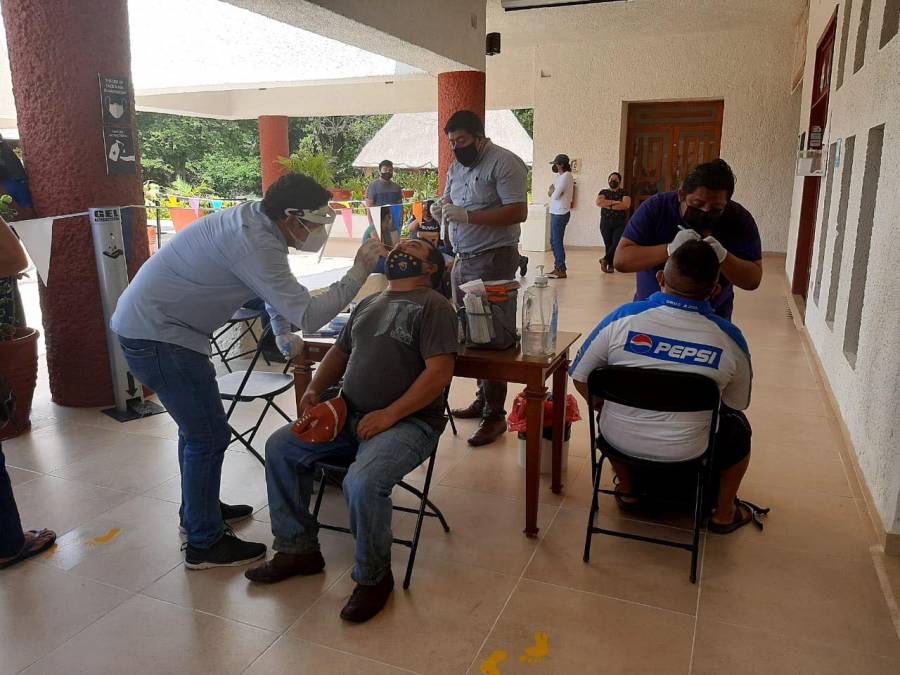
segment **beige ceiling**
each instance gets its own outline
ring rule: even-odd
[[[565,42],[595,41],[599,38],[623,37],[632,34],[668,36],[707,32],[718,32],[756,27],[793,29],[808,0],[639,0],[508,12],[501,9],[501,0],[487,0],[486,30],[501,32],[503,45],[516,46]]]

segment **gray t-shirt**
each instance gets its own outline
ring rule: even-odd
[[[516,154],[489,141],[481,156],[475,165],[466,167],[454,160],[448,171],[444,197],[469,211],[478,211],[496,208],[510,204],[527,202],[527,166]],[[450,241],[455,251],[462,254],[478,253],[496,248],[517,245],[520,237],[520,224],[505,226],[490,226],[450,222],[449,229]]]
[[[350,356],[344,377],[342,391],[351,409],[364,414],[387,407],[402,396],[425,369],[425,359],[445,354],[454,354],[458,351],[456,314],[447,299],[432,289],[423,288],[407,292],[387,291],[364,299],[357,305],[335,345]],[[444,398],[443,394],[413,415],[440,431],[445,427]]]
[[[379,178],[369,184],[366,191],[366,198],[373,201],[373,206],[381,206],[399,204],[402,202],[402,190],[401,186],[392,180],[388,182]]]

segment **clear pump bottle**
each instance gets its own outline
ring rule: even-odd
[[[522,319],[522,351],[525,356],[546,356],[555,352],[557,338],[558,308],[557,291],[549,285],[549,278],[543,274],[543,266],[538,266],[538,274],[533,285],[526,289],[524,296]]]

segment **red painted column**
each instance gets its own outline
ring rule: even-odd
[[[106,176],[98,74],[130,77],[131,69],[127,0],[3,0],[2,5],[21,142],[37,215],[48,216],[86,211],[90,207],[143,204],[141,175]],[[54,225],[49,286],[40,288],[51,394],[56,403],[73,406],[99,406],[114,402],[90,226],[86,216],[56,221]],[[133,275],[149,255],[144,211],[132,210],[133,231],[129,270]],[[129,103],[134,111],[133,91]]]
[[[440,194],[443,194],[447,172],[454,157],[443,130],[445,124],[451,115],[459,110],[470,110],[478,114],[483,121],[485,117],[485,73],[478,71],[459,71],[438,74],[438,133]]]
[[[281,176],[285,174],[287,170],[277,161],[281,157],[286,157],[290,154],[287,116],[275,116],[266,115],[258,117],[262,182],[262,189],[263,195],[267,188]]]

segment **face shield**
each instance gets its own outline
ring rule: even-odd
[[[294,248],[301,252],[315,254],[317,263],[321,258],[336,217],[336,211],[327,205],[317,209],[305,209],[287,208],[284,212],[287,217],[296,217],[298,224],[308,232],[305,239],[301,241],[295,237],[293,242]]]

